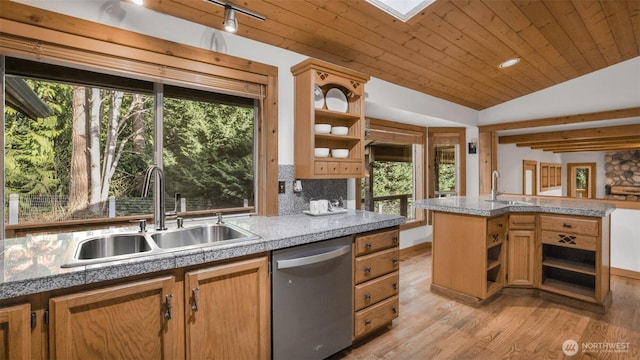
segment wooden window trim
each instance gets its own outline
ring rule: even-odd
[[[263,190],[258,193],[257,215],[278,216],[277,182],[278,176],[278,158],[277,67],[164,40],[12,2],[3,5],[0,17],[0,55],[45,62],[145,80],[192,87],[200,89],[261,99],[258,129],[258,188]]]
[[[421,151],[415,156],[419,157],[413,162],[419,167],[414,171],[421,174],[421,179],[414,179],[415,199],[424,199],[426,196],[426,155],[427,151],[426,144],[426,128],[424,127],[368,117],[366,120],[367,124],[365,132],[365,140],[375,140],[401,144],[410,144],[421,145]],[[400,225],[400,230],[404,230],[427,225],[426,214],[426,210],[422,209],[416,209],[415,218],[409,220],[404,224]],[[356,179],[356,196],[360,197],[361,191],[361,183],[360,179]]]
[[[462,196],[466,195],[466,128],[462,127],[434,127],[428,129],[428,152],[430,159],[434,151],[434,145],[439,143],[441,144],[444,142],[439,142],[438,138],[445,139],[449,142],[456,138],[459,148],[460,155],[459,168],[459,174],[458,195]],[[428,193],[430,198],[435,197],[435,184],[432,182],[435,177],[434,168],[430,165],[428,165],[429,170],[428,187]]]

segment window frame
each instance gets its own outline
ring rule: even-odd
[[[257,215],[278,216],[277,180],[278,176],[278,158],[277,67],[164,40],[15,3],[9,3],[4,6],[0,21],[0,56],[8,56],[66,66],[150,81],[242,96],[252,92],[254,98],[259,95],[257,150],[258,183]],[[22,228],[7,226],[3,220],[0,230],[0,238],[19,236],[26,233],[49,231],[68,231],[86,228],[86,221],[69,222],[65,224],[43,224]],[[129,225],[127,217],[97,220],[93,225]],[[4,199],[4,178],[0,195]],[[4,132],[4,112],[0,120]],[[24,11],[32,15],[25,18]],[[44,22],[39,19],[56,19]]]
[[[424,199],[426,194],[426,180],[427,128],[415,125],[368,117],[366,119],[365,140],[375,137],[382,141],[386,140],[390,142],[395,141],[399,143],[421,145],[420,149],[414,150],[414,181],[414,192],[413,197],[414,201]],[[427,225],[426,214],[426,210],[415,207],[415,218],[409,220],[400,226],[401,230]],[[356,187],[355,192],[359,202],[362,189],[361,183],[362,179],[356,179]],[[377,132],[379,135],[372,135]]]

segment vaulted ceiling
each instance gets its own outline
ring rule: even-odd
[[[264,22],[240,14],[238,35],[350,68],[390,82],[479,110],[537,91],[640,55],[640,0],[556,0],[546,1],[496,0],[436,1],[405,23],[362,0],[229,0],[234,4],[266,16]],[[214,28],[222,29],[224,8],[203,0],[145,0],[145,7]],[[503,61],[515,57],[521,58],[520,64],[502,70],[497,66]]]

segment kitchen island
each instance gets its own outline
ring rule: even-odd
[[[352,237],[354,247],[371,244],[361,256],[376,262],[373,268],[384,267],[397,274],[398,260],[398,226],[406,221],[404,217],[349,209],[346,213],[323,216],[294,215],[273,217],[251,216],[224,217],[225,223],[257,235],[246,240],[177,248],[166,251],[149,251],[131,258],[77,266],[65,267],[78,244],[88,238],[137,233],[138,227],[96,230],[62,234],[44,235],[5,240],[5,250],[0,256],[0,340],[9,347],[0,346],[0,358],[31,359],[106,358],[168,358],[175,359],[208,358],[241,358],[270,359],[271,352],[271,251],[342,237]],[[365,323],[365,328],[353,333],[354,339],[390,322],[397,314],[398,287],[396,283],[388,285],[395,291],[381,297],[375,296],[368,308],[354,308],[353,317]],[[215,218],[183,221],[185,229],[217,223]],[[354,271],[360,271],[359,266],[369,267],[364,271],[373,282],[374,271],[367,272],[371,265],[354,263]],[[167,224],[170,232],[176,227],[175,221]],[[383,288],[370,286],[375,292]],[[387,244],[382,248],[377,248],[377,244]],[[368,316],[377,316],[373,321]]]
[[[426,200],[415,202],[417,207],[431,210],[433,223],[433,256],[432,291],[452,297],[469,304],[479,305],[489,300],[506,288],[516,288],[566,303],[605,312],[611,300],[610,285],[610,214],[616,209],[613,205],[597,202],[574,201],[563,199],[533,198],[509,196],[497,200],[486,197],[452,197]]]

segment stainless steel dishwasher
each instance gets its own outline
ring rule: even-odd
[[[272,343],[272,358],[276,360],[300,360],[323,359],[351,345],[352,327],[352,274],[351,237],[343,237],[275,251],[272,254]]]

